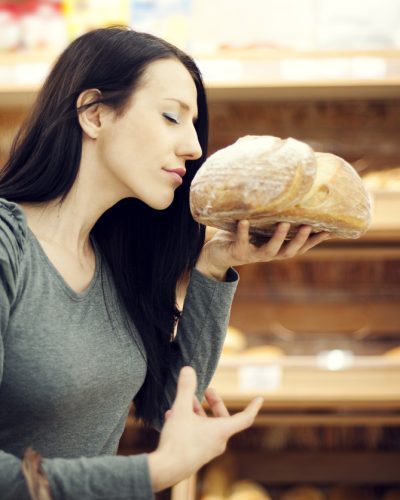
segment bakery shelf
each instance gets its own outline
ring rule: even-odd
[[[241,406],[257,395],[264,395],[263,409],[278,408],[335,410],[339,408],[354,409],[363,409],[400,410],[400,362],[396,359],[385,358],[381,356],[355,356],[350,365],[342,369],[332,370],[319,366],[317,356],[286,356],[274,359],[255,359],[239,355],[232,357],[222,358],[211,384],[219,393],[229,406]]]
[[[313,335],[320,338],[324,332],[339,336],[345,334],[356,338],[358,334],[361,339],[368,334],[398,336],[400,331],[399,302],[399,297],[379,301],[373,298],[363,299],[359,297],[357,302],[349,297],[334,301],[323,300],[321,291],[318,303],[318,293],[311,294],[307,297],[297,298],[294,293],[292,298],[270,297],[246,297],[237,295],[232,309],[231,318],[232,324],[246,332],[262,335],[267,332],[286,332],[293,337],[293,342],[300,339],[302,335]]]
[[[208,99],[210,103],[214,101],[233,101],[282,100],[351,99],[391,99],[400,97],[400,78],[391,80],[370,82],[366,81],[342,81],[296,82],[290,83],[278,82],[272,83],[255,81],[244,84],[231,82],[217,83],[209,83],[205,80]],[[31,86],[25,84],[20,86],[0,85],[0,107],[6,108],[25,107],[29,106],[33,103],[40,84]]]
[[[400,97],[400,78],[395,78],[390,80],[376,81],[354,80],[334,80],[308,81],[294,81],[290,83],[282,81],[271,82],[261,81],[255,81],[244,83],[225,82],[217,83],[206,83],[208,98],[210,102],[217,101],[256,101],[263,100],[267,101],[292,100],[314,100],[375,99],[394,99]]]
[[[0,86],[0,108],[7,109],[7,108],[16,109],[21,109],[29,108],[34,102],[37,95],[37,86],[32,86],[24,85],[23,87],[19,88],[7,86]]]
[[[400,81],[400,51],[382,51],[304,52],[263,50],[243,51],[225,50],[215,54],[195,57],[201,68],[208,88],[209,100],[259,100],[338,99],[395,98],[400,95],[399,85]]]
[[[370,485],[382,483],[387,484],[396,484],[400,479],[399,467],[400,459],[400,452],[366,451],[345,451],[301,452],[297,451],[259,452],[235,452],[235,458],[239,465],[241,476],[272,485],[282,483],[311,483],[318,484],[347,483]]]
[[[193,54],[202,70],[210,102],[225,100],[258,100],[341,99],[391,99],[400,97],[400,51],[334,52],[306,52],[255,50],[251,51],[231,51],[227,50],[211,54]],[[57,55],[55,52],[38,51],[31,53],[0,54],[0,107],[25,107],[31,104],[41,83]]]

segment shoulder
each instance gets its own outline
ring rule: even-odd
[[[16,264],[20,259],[24,249],[27,230],[26,219],[21,207],[14,203],[0,197],[0,260],[5,261],[10,261]]]

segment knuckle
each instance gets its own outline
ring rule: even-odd
[[[263,258],[270,259],[274,258],[277,254],[277,252],[270,249],[266,248],[263,253]]]

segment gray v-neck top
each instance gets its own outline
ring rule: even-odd
[[[96,268],[92,281],[82,294],[71,289],[48,258],[37,239],[28,227],[22,208],[15,204],[0,198],[0,499],[23,500],[30,498],[21,471],[21,457],[28,446],[32,447],[44,457],[44,468],[49,478],[53,499],[74,500],[152,499],[153,495],[149,474],[147,455],[115,456],[130,404],[145,379],[147,365],[143,347],[138,332],[133,338],[126,326],[126,317],[119,303],[111,274],[95,244]],[[230,309],[238,279],[237,273],[231,268],[224,283],[212,280],[193,269],[176,338],[180,353],[165,389],[172,403],[175,394],[176,378],[182,365],[191,364],[198,374],[198,395],[200,399],[216,368],[229,319]],[[161,428],[162,422],[154,422],[155,428]]]

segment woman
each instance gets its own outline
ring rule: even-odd
[[[26,451],[30,446],[44,457],[39,472],[47,477],[52,499],[152,498],[153,492],[171,486],[223,451],[229,436],[251,425],[262,402],[257,398],[242,412],[230,417],[220,397],[207,387],[217,365],[237,281],[234,265],[290,257],[306,251],[328,235],[310,235],[310,227],[303,227],[291,242],[285,243],[288,225],[279,225],[272,239],[259,249],[249,243],[248,223],[242,220],[235,235],[221,232],[204,245],[204,229],[192,220],[188,202],[190,182],[206,156],[208,128],[206,98],[199,70],[186,54],[157,37],[120,28],[98,29],[75,40],[61,55],[44,84],[31,115],[16,140],[0,180],[0,498],[23,500],[29,496],[21,464],[30,464]],[[152,453],[126,457],[115,455],[132,398],[137,418],[161,430],[159,447]],[[176,306],[176,286],[189,275],[183,313]],[[198,401],[204,394],[216,418],[206,418]]]

